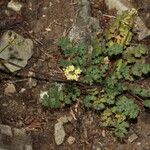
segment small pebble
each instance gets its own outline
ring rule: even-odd
[[[45,28],[46,31],[50,32],[52,30],[49,28]]]
[[[53,4],[51,1],[49,4],[49,6],[50,8]]]
[[[15,85],[11,83],[8,83],[6,88],[4,89],[4,93],[5,95],[9,95],[15,93],[16,91]]]
[[[129,142],[131,143],[135,141],[138,137],[135,133],[131,135],[128,139]]]
[[[24,88],[20,88],[22,89],[18,92],[21,93],[23,93],[27,90]]]
[[[17,12],[19,12],[21,10],[22,6],[20,3],[13,0],[12,0],[8,3],[7,7]]]
[[[28,85],[30,89],[37,86],[37,80],[32,78],[29,78],[28,83]]]
[[[102,130],[102,136],[105,137],[106,137],[106,131],[104,130]]]
[[[138,141],[137,145],[141,145],[140,141],[139,143]]]
[[[73,136],[69,136],[67,140],[67,142],[70,144],[68,145],[72,145],[75,141],[76,140]]]

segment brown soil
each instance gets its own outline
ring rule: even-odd
[[[88,150],[96,150],[97,146],[105,150],[150,150],[150,114],[148,113],[142,112],[136,124],[133,124],[128,134],[136,133],[138,135],[138,139],[132,143],[128,143],[127,140],[121,142],[115,139],[110,131],[106,130],[101,127],[101,122],[97,114],[89,110],[85,110],[78,105],[78,113],[75,113],[77,119],[65,125],[66,136],[63,145],[57,146],[54,139],[54,126],[58,118],[65,115],[71,114],[71,110],[74,110],[75,106],[68,108],[54,110],[43,108],[39,101],[39,94],[50,86],[51,83],[39,80],[37,86],[29,89],[28,80],[21,80],[17,77],[13,77],[4,73],[0,73],[0,123],[20,128],[22,127],[26,128],[27,132],[31,133],[33,142],[33,150],[75,150],[79,149]],[[24,75],[28,75],[32,71],[43,77],[47,77],[51,75],[59,76],[63,77],[61,73],[62,73],[58,66],[58,61],[61,56],[57,46],[55,44],[58,39],[68,32],[75,18],[77,10],[75,1],[69,0],[48,0],[40,1],[42,0],[31,0],[33,1],[20,0],[23,4],[24,7],[21,16],[21,21],[14,23],[15,20],[8,26],[0,31],[0,35],[6,30],[10,28],[25,37],[31,38],[34,42],[34,54],[27,66],[17,73]],[[92,0],[91,4],[93,16],[99,19],[102,26],[106,27],[110,19],[109,16],[115,15],[115,10],[109,11],[105,5],[103,0]],[[16,87],[17,92],[10,95],[5,95],[4,90],[8,82],[12,82]],[[6,9],[7,1],[0,0],[0,15],[3,16]],[[67,138],[72,135],[76,140],[73,145],[68,145]],[[144,43],[149,44],[149,40],[145,39]],[[26,91],[21,92],[23,88]],[[2,20],[4,21],[7,16]]]

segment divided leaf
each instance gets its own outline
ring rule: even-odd
[[[121,96],[116,103],[116,106],[114,106],[113,111],[118,113],[122,113],[126,116],[129,116],[130,119],[134,119],[138,116],[139,112],[139,108],[137,104],[135,104],[133,100],[128,98],[125,96]]]
[[[150,108],[150,100],[145,100],[144,102],[144,106]]]
[[[77,99],[80,95],[80,91],[76,86],[68,85],[64,85],[58,84],[56,85],[55,85],[49,88],[48,92],[45,94],[42,100],[42,105],[46,107],[56,108],[60,108],[61,106],[68,105],[72,104],[73,102],[77,100]]]
[[[122,53],[123,51],[123,45],[119,44],[115,43],[117,44],[113,44],[111,47],[110,46],[107,50],[109,56],[114,56]]]

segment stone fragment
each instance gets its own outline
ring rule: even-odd
[[[8,150],[8,149],[0,147],[0,150]]]
[[[31,137],[27,134],[25,129],[23,128],[13,128],[13,134],[14,136],[12,140],[12,145],[13,149],[20,150],[25,150],[25,145],[28,149],[28,145],[31,145]]]
[[[0,133],[4,135],[6,135],[12,137],[13,134],[12,133],[11,127],[6,125],[0,125]]]
[[[71,145],[75,142],[76,139],[72,136],[69,136],[67,140],[68,144]]]
[[[27,90],[24,88],[20,88],[22,89],[18,92],[21,93],[23,93]]]
[[[34,87],[36,87],[37,83],[37,80],[32,78],[29,78],[28,83],[30,89]]]
[[[16,1],[12,0],[8,3],[7,7],[17,12],[19,12],[21,10],[22,6],[22,4]]]
[[[8,83],[6,88],[4,89],[4,93],[5,95],[9,95],[15,93],[16,91],[15,85],[11,83]]]
[[[23,150],[33,150],[31,145],[25,145],[25,149]]]
[[[15,132],[13,132],[15,137],[25,137],[26,136],[26,132],[25,129],[21,128],[23,129],[14,128],[13,131]]]
[[[99,147],[97,148],[95,149],[97,150],[101,150],[103,149]]]
[[[149,36],[150,36],[150,29],[148,29],[142,19],[143,18],[137,17],[136,24],[136,28],[138,31],[138,39],[141,40]]]
[[[73,25],[68,35],[68,36],[70,40],[74,40],[82,42],[85,44],[86,44],[87,47],[90,46],[91,37],[97,32],[102,30],[101,29],[99,25],[99,21],[95,18],[92,17],[90,12],[91,12],[90,8],[90,4],[89,0],[79,0],[79,11],[77,16],[76,21]]]
[[[103,146],[101,142],[99,141],[97,140],[99,139],[95,139],[93,143],[92,150],[103,150]]]
[[[59,123],[60,122],[63,124],[68,122],[72,120],[73,118],[70,116],[62,116],[64,117],[59,117],[61,118],[57,119]]]
[[[11,128],[11,127],[6,125],[0,124],[0,150],[32,150],[32,145],[31,136],[27,134],[26,133],[25,129],[23,128]]]
[[[131,9],[132,7],[128,1],[126,0],[105,0],[105,2],[109,9],[115,9],[113,8],[117,9],[118,13],[122,13],[120,12],[125,11]]]
[[[31,78],[28,79],[28,85],[30,89],[37,86],[37,80],[33,78],[32,77],[33,76],[35,76],[35,73],[31,72],[30,73],[29,71],[28,76],[32,76],[31,77]]]
[[[54,132],[55,140],[56,144],[59,145],[63,143],[65,137],[65,133],[63,125],[61,122],[57,122],[59,123],[56,123],[54,127],[55,133]]]
[[[39,101],[41,104],[44,98],[44,96],[48,96],[48,91],[41,91]]]
[[[4,62],[3,65],[5,66],[0,65],[1,70],[2,69],[6,69],[6,68],[12,72],[18,71],[19,70],[26,66],[27,64],[28,59],[30,59],[33,53],[33,41],[29,39],[26,39],[20,35],[14,32],[15,31],[8,30],[3,34],[1,39],[0,42],[0,58],[5,61]],[[10,61],[7,61],[8,60]]]
[[[59,145],[63,143],[65,136],[65,131],[63,125],[64,124],[72,120],[73,118],[70,116],[62,116],[64,117],[59,117],[61,118],[57,119],[58,123],[56,123],[54,128],[55,130],[54,131],[55,141],[57,145]]]
[[[141,145],[141,142],[137,142],[137,145]]]
[[[128,141],[131,143],[135,141],[138,137],[135,133],[133,134],[130,136],[129,135]]]

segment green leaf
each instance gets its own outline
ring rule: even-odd
[[[94,38],[93,38],[91,42],[92,42],[93,50],[92,56],[95,57],[102,55],[104,53],[103,49],[104,49],[102,45],[100,40],[102,39]]]
[[[145,55],[147,54],[148,50],[146,47],[140,44],[136,47],[130,47],[126,49],[127,50],[123,52],[123,57],[127,62],[128,63],[144,63],[145,61]]]
[[[99,93],[97,89],[95,88],[96,89],[89,90],[87,95],[84,97],[83,102],[84,106],[90,108],[88,107],[92,107],[94,102],[97,100],[98,93]]]
[[[87,53],[87,49],[85,45],[86,44],[80,43],[76,46],[78,54],[81,56],[85,55]]]
[[[128,88],[129,90],[135,94],[140,96],[144,98],[150,98],[150,88],[145,88],[138,86],[129,85]]]
[[[77,100],[77,99],[80,95],[80,90],[74,85],[67,85],[57,84],[49,88],[48,92],[44,96],[42,101],[42,105],[46,107],[55,108],[59,108],[59,107],[72,104],[73,102]]]
[[[126,116],[129,116],[129,118],[133,118],[134,119],[138,116],[139,112],[139,108],[137,104],[135,104],[133,100],[128,98],[125,96],[121,96],[118,100],[116,104],[116,109],[118,113],[122,113]]]
[[[143,75],[146,75],[150,73],[150,64],[142,64],[136,63],[136,65],[135,63],[131,69],[131,73],[135,76],[140,77]]]
[[[150,100],[144,100],[144,106],[150,108]]]
[[[67,60],[61,60],[60,59],[59,64],[61,67],[65,68],[70,65],[71,65],[71,62]]]
[[[114,124],[115,129],[114,130],[114,134],[119,138],[123,138],[127,135],[128,131],[127,129],[129,128],[129,124],[126,122],[121,122],[121,123],[116,121]]]
[[[92,65],[94,66],[91,66],[88,68],[87,69],[84,73],[85,74],[84,78],[84,82],[87,83],[91,84],[91,85],[95,82],[100,82],[104,74],[105,70],[104,71],[99,69],[101,68],[96,65]]]
[[[123,45],[119,44],[115,44],[113,45],[107,49],[108,55],[111,56],[121,54],[123,51]]]
[[[102,98],[97,98],[93,103],[93,108],[96,110],[102,110],[106,108],[105,105],[106,101],[107,101],[106,97],[100,97]]]
[[[57,45],[61,47],[62,50],[65,50],[71,47],[72,47],[72,45],[69,39],[70,38],[64,37],[63,37],[57,41]]]

